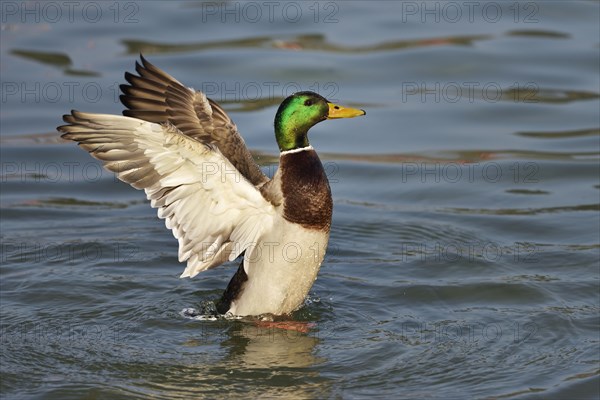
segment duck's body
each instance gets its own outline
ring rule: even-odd
[[[122,180],[139,189],[144,189],[148,198],[179,241],[179,260],[188,262],[182,277],[193,277],[202,271],[232,260],[243,254],[244,259],[218,303],[218,312],[237,315],[288,314],[301,305],[316,277],[325,254],[331,225],[332,203],[331,192],[324,169],[314,149],[309,145],[306,135],[309,128],[324,119],[351,117],[365,114],[362,110],[345,109],[330,103],[316,93],[302,92],[287,98],[279,108],[275,122],[276,136],[281,151],[280,168],[270,181],[254,162],[234,124],[220,107],[201,93],[187,88],[142,58],[143,66],[137,65],[138,76],[125,74],[131,85],[123,85],[122,101],[129,109],[121,116],[82,113],[74,111],[63,119],[70,124],[58,128],[65,138],[76,141]]]
[[[285,314],[297,309],[306,296],[316,277],[325,254],[329,237],[332,212],[332,200],[329,184],[318,156],[311,147],[301,150],[282,154],[280,158],[280,166],[272,181],[265,185],[263,191],[267,198],[283,194],[282,201],[275,206],[277,215],[272,229],[264,234],[251,254],[245,253],[249,273],[245,275],[243,267],[238,272],[238,279],[233,279],[227,289],[237,293],[237,297],[228,296],[226,291],[219,305],[219,312],[230,312],[236,315],[255,315],[267,312],[276,315]],[[228,304],[228,297],[236,298]]]

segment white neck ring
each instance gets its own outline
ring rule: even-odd
[[[310,145],[305,147],[288,150],[280,152],[280,156],[284,156],[283,155],[296,153],[304,151],[314,150],[314,148]]]

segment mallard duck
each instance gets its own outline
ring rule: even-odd
[[[279,168],[271,180],[266,176],[254,161],[234,123],[220,106],[201,92],[187,87],[140,56],[141,64],[136,62],[137,75],[125,73],[129,85],[121,85],[121,101],[127,108],[123,116],[85,113],[74,110],[62,118],[67,124],[57,128],[65,139],[74,140],[121,180],[138,189],[143,189],[153,208],[158,208],[158,215],[179,241],[179,262],[188,261],[182,277],[193,277],[201,272],[242,256],[243,260],[217,304],[218,313],[242,316],[268,314],[279,315],[288,314],[300,307],[314,282],[325,254],[331,226],[332,200],[329,183],[320,159],[308,140],[308,129],[326,119],[347,118],[365,115],[365,111],[333,104],[317,93],[305,91],[288,96],[278,108],[274,121],[275,135],[280,152]]]

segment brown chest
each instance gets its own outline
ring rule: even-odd
[[[286,220],[299,224],[306,228],[330,231],[332,212],[332,200],[330,187],[324,169],[318,156],[314,150],[307,150],[283,155],[280,160],[281,178],[281,187],[283,198],[283,215]]]

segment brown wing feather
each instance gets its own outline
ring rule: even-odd
[[[261,185],[269,180],[262,172],[255,162],[238,132],[236,126],[226,113],[216,102],[208,98],[201,92],[186,87],[173,77],[153,65],[141,56],[142,65],[136,61],[136,71],[140,76],[126,72],[125,77],[129,84],[120,86],[123,93],[120,98],[122,103],[129,109],[123,111],[123,115],[156,123],[170,123],[179,129],[182,133],[203,143],[216,145],[222,153],[240,172],[245,177],[256,186]]]

